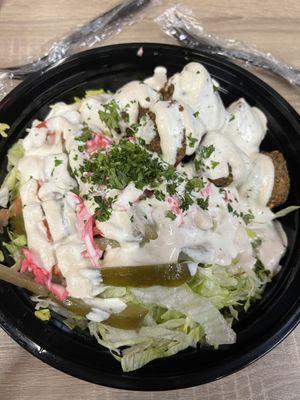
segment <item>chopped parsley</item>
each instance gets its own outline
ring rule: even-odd
[[[211,161],[211,168],[214,169],[220,164],[219,162],[215,161]]]
[[[135,123],[131,125],[126,129],[126,131],[127,135],[132,136],[134,136],[138,131],[138,130],[141,126],[141,124],[139,123]]]
[[[214,145],[210,145],[208,146],[203,146],[201,150],[201,157],[205,159],[208,159],[215,150],[215,149]]]
[[[122,118],[123,118],[124,122],[129,123],[129,113],[125,111],[124,110],[121,114]]]
[[[194,202],[192,198],[188,192],[185,192],[183,196],[180,197],[181,202],[180,203],[180,207],[182,211],[186,211]]]
[[[174,221],[176,219],[176,215],[171,211],[170,210],[166,212],[165,216],[168,218],[169,218]]]
[[[172,181],[174,182],[169,183],[166,185],[166,189],[169,195],[171,195],[171,196],[176,194],[177,190],[177,186],[176,181]]]
[[[248,213],[245,214],[241,212],[240,217],[241,215],[241,217],[244,221],[247,226],[251,221],[253,221],[255,217],[254,216],[251,210],[249,208]]]
[[[154,193],[155,198],[159,201],[164,201],[165,199],[165,195],[162,191],[158,190],[155,190]]]
[[[199,116],[200,112],[198,111],[197,111],[192,115],[196,118]]]
[[[233,121],[235,119],[235,115],[231,115],[231,118],[230,116],[229,122]]]
[[[116,197],[112,198],[111,196],[107,199],[106,199],[101,196],[95,196],[94,199],[97,204],[96,213],[96,219],[101,222],[106,221],[110,218],[111,214],[111,208],[113,203],[116,199]]]
[[[261,245],[262,243],[262,238],[260,237],[256,237],[251,243],[252,247],[256,252]]]
[[[63,162],[64,161],[55,158],[54,162],[55,166],[56,167],[62,164]]]
[[[200,151],[198,158],[195,158],[194,163],[194,164],[196,171],[200,171],[201,167],[203,170],[205,166],[203,160],[204,159],[208,159],[212,154],[215,150],[215,149],[214,145],[210,145],[208,146],[203,146]],[[214,161],[211,162],[214,163]],[[207,166],[206,169],[208,168]],[[214,165],[213,163],[212,165]]]
[[[233,208],[229,202],[227,206],[228,212],[232,213],[233,212]]]
[[[119,107],[115,100],[112,100],[111,102],[104,104],[103,105],[104,111],[101,110],[97,113],[99,113],[100,120],[104,123],[105,123],[108,128],[111,129],[117,130],[119,128],[120,116],[119,111]]]
[[[207,197],[205,198],[198,198],[197,200],[197,204],[200,208],[204,210],[208,210],[209,198]]]
[[[81,168],[82,173],[86,172],[92,183],[109,186],[109,188],[123,190],[132,181],[137,188],[141,189],[145,186],[149,186],[153,187],[157,186],[161,183],[165,169],[163,163],[139,144],[123,139],[116,145],[112,146],[107,153],[99,153],[89,159],[86,160]]]
[[[198,140],[197,138],[192,137],[192,133],[189,133],[187,136],[188,146],[190,147],[194,147]]]
[[[78,187],[75,187],[70,190],[70,191],[79,196],[80,195],[80,191]]]
[[[77,141],[80,141],[85,142],[92,139],[93,134],[91,129],[87,126],[85,126],[82,128],[81,135],[76,138]]]
[[[188,192],[192,192],[194,190],[198,190],[198,191],[204,188],[205,184],[204,183],[203,178],[198,178],[197,177],[190,179],[187,183],[185,188]]]

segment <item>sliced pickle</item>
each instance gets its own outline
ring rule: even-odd
[[[117,328],[122,329],[134,330],[139,328],[142,324],[145,317],[148,312],[146,308],[141,305],[136,304],[132,303],[129,303],[126,309],[119,313],[111,314],[109,318],[101,323]]]
[[[49,297],[51,300],[67,310],[81,317],[85,317],[90,311],[91,307],[82,301],[83,300],[72,298],[73,297],[68,297],[63,301],[58,300],[52,293],[51,293],[50,292]]]
[[[10,268],[0,264],[0,280],[7,281],[5,282],[11,283],[19,287],[24,288],[37,295],[44,296],[49,296],[49,292],[44,286],[37,284],[34,280],[23,273],[17,272],[14,268]]]
[[[22,273],[16,271],[10,268],[0,264],[0,280],[2,280],[13,284],[19,287],[27,289],[32,293],[43,297],[47,297],[60,306],[73,313],[84,318],[90,311],[90,306],[83,302],[82,300],[69,297],[63,301],[58,300],[53,294],[49,292],[47,288],[34,282],[33,279]],[[148,311],[143,306],[130,303],[125,310],[116,314],[111,314],[109,318],[102,323],[122,329],[137,329],[142,323]]]
[[[113,248],[120,247],[120,245],[117,241],[110,239],[108,239],[103,237],[99,237],[94,239],[97,246],[97,247],[103,251],[106,250],[107,246],[109,245]]]
[[[108,267],[101,268],[101,273],[104,285],[131,287],[148,287],[157,285],[171,287],[179,286],[187,282],[191,277],[191,275],[187,263],[175,263],[173,264],[147,265],[141,266]]]

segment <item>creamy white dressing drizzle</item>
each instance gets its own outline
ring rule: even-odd
[[[192,109],[186,104],[175,101],[157,101],[151,109],[157,118],[155,119],[160,140],[160,145],[162,152],[162,156],[163,160],[171,164],[175,164],[177,153],[184,145],[186,148],[185,153],[189,155],[193,154],[197,148],[202,137],[205,131],[204,127],[200,120],[194,117]]]
[[[275,273],[286,247],[286,238],[279,223],[272,221],[273,214],[266,205],[270,198],[274,182],[274,167],[271,159],[259,152],[259,146],[266,133],[266,118],[259,109],[249,106],[243,98],[235,102],[226,111],[214,82],[204,67],[197,63],[189,63],[183,70],[167,80],[165,67],[157,67],[153,76],[143,82],[133,81],[123,86],[114,94],[104,94],[89,96],[71,106],[61,102],[55,104],[46,118],[46,125],[35,120],[23,142],[25,154],[18,164],[20,176],[20,189],[28,246],[34,253],[42,267],[49,271],[57,264],[65,279],[69,295],[83,300],[92,307],[87,317],[95,322],[107,319],[111,312],[121,312],[126,306],[120,299],[100,299],[95,297],[105,289],[101,281],[101,272],[94,268],[86,253],[86,248],[76,216],[76,203],[69,191],[76,186],[88,212],[91,216],[98,211],[95,196],[114,197],[109,220],[96,222],[96,226],[105,238],[115,241],[119,247],[108,245],[101,261],[101,267],[131,266],[175,263],[182,252],[193,260],[188,266],[193,274],[198,263],[218,264],[225,267],[233,263],[248,271],[254,267],[256,259],[247,230],[251,229],[262,241],[258,254],[265,267]],[[155,122],[147,115],[137,130],[137,135],[148,144],[158,136],[160,143],[162,160],[174,166],[180,148],[185,148],[185,155],[192,156],[195,152],[201,163],[201,171],[196,170],[193,160],[177,165],[176,170],[184,179],[202,176],[204,187],[199,191],[190,192],[194,203],[184,211],[176,208],[176,202],[184,192],[184,184],[178,185],[176,194],[159,201],[153,194],[143,197],[144,189],[137,189],[132,181],[124,190],[109,190],[105,187],[81,180],[77,173],[90,156],[84,147],[86,143],[76,140],[85,125],[95,132],[108,132],[108,127],[98,116],[113,99],[121,111],[128,113],[128,120],[122,123],[122,136],[127,127],[137,123],[140,107],[147,109],[155,114]],[[210,180],[228,177],[231,172],[233,180],[230,186],[220,190]],[[162,101],[160,91],[166,84],[175,86],[171,101]],[[156,233],[157,239],[145,240],[147,223]],[[210,157],[204,158],[200,154],[210,146],[214,146]],[[242,217],[250,211],[251,222],[247,226]],[[157,190],[166,191],[166,186],[163,181]],[[114,139],[118,133],[111,131]],[[70,176],[70,168],[75,178]]]
[[[225,125],[226,119],[226,112],[223,104],[221,100],[217,89],[214,85],[208,71],[199,63],[192,62],[186,65],[181,72],[174,75],[169,81],[169,85],[173,84],[174,88],[173,99],[184,102],[190,106],[195,112],[199,113],[198,119],[199,117],[208,131],[221,129]]]
[[[144,80],[144,83],[151,87],[152,88],[157,91],[159,91],[164,87],[167,82],[167,72],[166,68],[162,67],[159,66],[154,69],[154,73],[153,76],[148,78]]]

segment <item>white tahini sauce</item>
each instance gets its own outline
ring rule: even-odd
[[[48,271],[57,265],[66,281],[66,288],[70,296],[83,299],[92,307],[88,318],[95,321],[106,319],[113,312],[121,312],[126,305],[119,299],[100,299],[95,297],[105,289],[101,279],[101,267],[134,266],[153,264],[176,263],[180,254],[184,254],[191,259],[189,266],[191,273],[195,273],[197,263],[217,264],[225,268],[233,263],[243,269],[253,269],[257,256],[272,273],[276,273],[286,246],[286,237],[279,223],[273,221],[273,214],[267,207],[274,184],[274,168],[271,158],[259,152],[260,144],[266,134],[267,122],[262,111],[249,105],[245,99],[239,99],[225,109],[219,94],[217,84],[202,65],[192,62],[168,79],[165,67],[157,67],[153,75],[142,82],[136,81],[129,82],[114,93],[91,94],[71,105],[60,102],[53,105],[45,121],[34,121],[23,142],[24,154],[17,167],[20,175],[20,193],[29,249],[33,252],[41,267]],[[171,194],[163,179],[154,193],[150,185],[138,189],[132,181],[124,188],[107,188],[105,182],[98,184],[89,179],[83,180],[78,171],[84,169],[92,154],[83,138],[78,140],[83,128],[91,129],[90,146],[108,137],[108,148],[125,136],[131,141],[139,140],[133,136],[142,138],[148,146],[154,139],[159,141],[161,153],[152,157],[159,157],[164,166],[174,165],[181,182]],[[96,268],[89,252],[93,250],[82,227],[90,217],[96,219],[100,197],[112,199],[109,217],[105,220],[97,220],[93,229],[109,241],[103,256],[95,255],[100,268]],[[119,114],[120,130],[109,129],[111,114],[100,119],[99,112],[107,113],[112,103]],[[195,185],[188,190],[193,202],[183,209],[182,201],[187,180],[192,180]],[[220,189],[213,183],[215,179],[232,177],[231,185]],[[161,89],[173,85],[174,90],[171,99],[163,102]],[[261,238],[261,246],[254,252],[252,244],[253,237]],[[143,121],[138,120],[141,108],[146,110]],[[182,161],[177,159],[180,149],[187,157]],[[155,232],[154,236],[147,240],[148,229]],[[79,192],[78,197],[71,192],[74,188]],[[126,135],[129,127],[132,135]],[[1,193],[4,202],[6,192]]]

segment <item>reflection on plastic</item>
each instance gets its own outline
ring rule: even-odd
[[[10,92],[19,82],[13,79],[21,75],[25,75],[39,70],[51,64],[58,62],[67,56],[98,46],[104,41],[111,37],[119,34],[123,29],[140,21],[144,18],[146,13],[151,15],[151,10],[156,8],[163,0],[138,0],[135,2],[131,0],[127,0],[114,8],[110,11],[76,29],[63,38],[48,45],[43,55],[38,59],[31,57],[26,60],[27,64],[15,69],[9,73],[2,73],[0,68],[0,100]]]
[[[300,72],[284,62],[277,60],[271,53],[264,53],[255,47],[233,39],[223,39],[215,35],[206,32],[199,21],[195,18],[190,10],[180,5],[168,9],[155,20],[166,34],[177,39],[181,43],[190,48],[196,48],[211,54],[215,54],[242,61],[248,67],[255,66],[269,71],[288,81],[291,85],[300,86]]]

